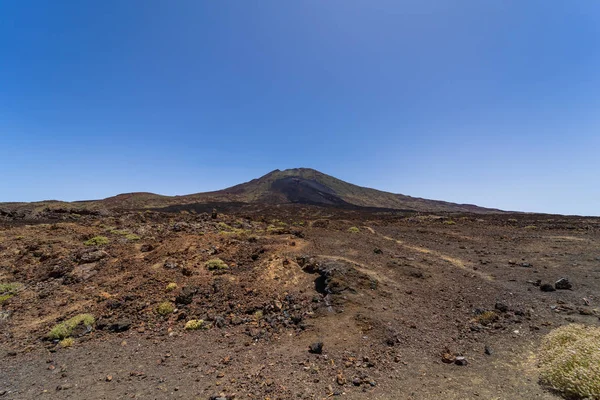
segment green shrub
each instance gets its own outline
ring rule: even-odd
[[[533,225],[527,225],[529,226],[525,226],[524,229],[530,230],[534,230],[537,229],[537,226]]]
[[[75,342],[73,338],[72,338],[69,337],[64,339],[59,342],[59,345],[64,348],[72,347],[74,343]]]
[[[141,239],[141,237],[135,234],[128,234],[125,236],[127,240],[136,241]]]
[[[168,292],[176,290],[178,286],[175,282],[172,282],[166,285],[166,291]]]
[[[11,298],[15,296],[12,294],[6,294],[4,295],[0,295],[0,305],[4,304],[6,302]]]
[[[4,304],[6,302],[11,298],[15,296],[20,289],[22,288],[22,284],[15,282],[11,283],[1,283],[0,286],[0,305]]]
[[[89,314],[80,314],[67,320],[57,325],[49,332],[48,337],[51,339],[57,339],[61,340],[70,337],[73,331],[77,326],[81,324],[85,326],[86,328],[91,329],[95,323],[95,319],[93,315]]]
[[[200,329],[204,327],[204,321],[202,320],[189,320],[185,325],[184,329],[189,330],[196,330]]]
[[[0,283],[0,294],[2,294],[15,295],[22,288],[22,284],[21,284],[17,282],[13,282],[11,283]]]
[[[158,305],[156,310],[159,315],[165,316],[174,312],[175,308],[173,304],[170,302],[167,301],[163,302]]]
[[[101,236],[96,236],[84,242],[84,245],[89,246],[101,246],[105,245],[109,243],[109,239],[107,237]]]
[[[348,232],[353,233],[359,233],[360,231],[361,230],[357,227],[353,226],[348,229]]]
[[[451,220],[445,220],[443,223],[447,225],[455,225],[456,223],[455,221]]]
[[[561,393],[566,397],[577,399],[600,399],[600,327],[587,327],[576,324],[571,324],[556,329],[549,333],[542,341],[540,352],[540,379],[541,383]]]
[[[217,258],[207,261],[205,265],[207,269],[212,271],[216,271],[227,270],[229,267],[224,261],[218,258]]]

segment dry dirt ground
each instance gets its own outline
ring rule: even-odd
[[[541,215],[424,215],[365,212],[313,207],[292,206],[232,211],[213,217],[207,213],[115,212],[109,215],[46,215],[44,220],[24,222],[6,219],[0,223],[0,284],[6,284],[0,307],[0,399],[324,399],[332,397],[353,399],[554,399],[558,397],[538,384],[536,350],[542,336],[555,327],[571,322],[598,325],[600,298],[600,219]],[[90,313],[96,318],[91,330],[79,325],[73,332],[73,346],[63,347],[47,335],[54,326],[80,313]],[[541,291],[539,286],[566,277],[572,285],[572,290]],[[229,267],[210,271],[205,262],[218,257]],[[204,329],[185,330],[187,320],[204,319]],[[156,309],[163,301],[173,304],[174,311],[161,316]],[[108,244],[96,246],[83,243],[96,236],[106,236]],[[310,344],[323,343],[321,354],[309,353]],[[168,291],[169,282],[178,286]]]

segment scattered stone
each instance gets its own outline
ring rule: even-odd
[[[309,352],[313,354],[322,354],[323,347],[323,343],[321,342],[314,342],[316,343],[312,343],[309,347]]]
[[[508,310],[508,306],[503,302],[496,302],[495,307],[495,309],[501,312],[507,312]]]
[[[154,250],[154,246],[151,244],[144,244],[140,247],[140,251],[143,252],[149,252],[153,250]]]
[[[108,325],[107,329],[112,332],[124,332],[130,329],[132,322],[128,319],[120,319]]]
[[[555,282],[555,288],[558,290],[570,290],[572,289],[572,285],[568,279],[569,278],[560,278],[559,280]]]
[[[555,291],[554,285],[547,283],[540,285],[540,290],[544,292],[551,292]]]
[[[358,386],[360,386],[362,383],[362,379],[361,379],[358,377],[354,377],[352,381],[353,385]]]
[[[375,253],[373,254],[383,254],[383,251],[379,248],[374,248],[373,252]]]
[[[467,359],[465,357],[461,356],[457,356],[455,359],[454,364],[460,366],[466,366],[468,363]]]
[[[493,354],[493,350],[487,345],[485,345],[484,348],[484,353],[487,355],[491,355]]]
[[[347,382],[347,381],[343,374],[341,372],[337,374],[336,379],[337,384],[342,386],[346,384]]]
[[[80,255],[79,260],[81,264],[91,263],[96,262],[108,256],[108,255],[109,254],[104,251],[100,250],[96,250],[96,251],[87,252]]]
[[[106,382],[111,382],[113,379],[114,378],[110,375],[109,375],[105,378]]]
[[[520,264],[521,266],[522,267],[527,268],[531,268],[533,265],[530,263],[528,263],[524,262]]]
[[[180,294],[176,297],[176,304],[183,305],[188,305],[192,303],[194,295],[197,293],[198,289],[194,287],[187,286],[182,289],[182,290]]]

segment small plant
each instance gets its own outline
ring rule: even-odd
[[[447,225],[455,225],[456,223],[455,221],[451,220],[445,220],[443,223]]]
[[[159,315],[165,316],[174,312],[175,308],[173,304],[170,302],[167,301],[163,302],[158,305],[156,310]]]
[[[477,316],[475,319],[476,322],[484,326],[486,326],[498,320],[499,318],[498,314],[497,314],[493,311],[485,311]]]
[[[13,283],[0,283],[0,294],[7,294],[14,295],[22,288],[22,284],[15,282],[11,282]]]
[[[141,237],[135,234],[131,234],[131,233],[125,236],[127,240],[136,241],[141,239]]]
[[[59,345],[64,348],[72,347],[74,345],[75,341],[73,338],[69,337],[64,339],[59,342]]]
[[[171,282],[166,285],[166,291],[169,292],[176,290],[178,287],[178,286],[175,282]]]
[[[257,310],[253,315],[255,320],[257,320],[257,321],[262,319],[264,315],[262,310]]]
[[[187,330],[198,330],[204,327],[204,320],[189,320],[185,325],[184,329]]]
[[[229,231],[233,228],[231,226],[223,222],[219,222],[217,225],[217,229],[220,231]]]
[[[96,236],[84,242],[84,245],[89,246],[101,246],[106,245],[109,243],[109,239],[107,237],[101,236]]]
[[[60,340],[65,339],[71,336],[74,329],[80,324],[84,326],[89,330],[91,330],[95,321],[94,315],[89,314],[80,314],[67,320],[57,325],[49,332],[48,337],[51,339]]]
[[[360,231],[361,230],[357,227],[353,226],[348,229],[348,232],[353,233],[359,233]]]
[[[534,230],[537,229],[537,226],[533,225],[527,225],[529,226],[525,226],[524,229],[530,230]]]
[[[205,265],[207,269],[213,271],[220,271],[227,270],[229,267],[224,261],[218,258],[217,258],[207,261]]]
[[[570,324],[556,329],[549,333],[542,341],[540,352],[540,379],[541,383],[561,393],[567,398],[580,399],[600,399],[600,327],[588,327],[576,324]]]
[[[4,304],[6,302],[11,298],[15,296],[20,289],[22,288],[22,284],[14,282],[12,283],[4,283],[0,284],[0,305]]]

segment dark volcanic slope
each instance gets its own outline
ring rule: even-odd
[[[180,196],[165,196],[149,193],[132,193],[122,194],[102,200],[71,203],[57,202],[46,202],[14,205],[0,204],[0,212],[7,213],[23,207],[32,208],[40,212],[49,207],[63,210],[78,209],[96,210],[109,209],[138,209],[161,208],[184,205],[217,203],[278,204],[294,203],[346,207],[361,207],[432,212],[467,212],[484,213],[499,212],[499,210],[482,208],[474,205],[452,203],[418,198],[371,189],[351,184],[312,169],[298,168],[299,169],[275,170],[257,179],[219,191]]]
[[[216,192],[186,196],[181,199],[187,201],[211,199],[217,201],[236,201],[250,203],[267,203],[272,204],[297,203],[348,206],[348,205],[364,207],[422,211],[467,212],[498,212],[499,210],[487,209],[467,204],[460,204],[424,199],[367,188],[354,185],[312,169],[298,168],[299,169],[276,170],[260,178]]]

